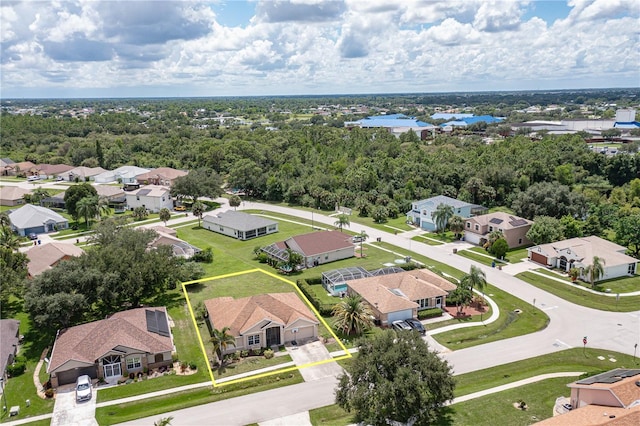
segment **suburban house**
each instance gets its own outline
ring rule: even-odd
[[[204,215],[202,221],[203,227],[211,231],[242,240],[246,240],[278,232],[278,222],[274,220],[237,211],[228,211],[217,213],[211,213]]]
[[[174,256],[181,257],[186,259],[190,258],[202,250],[178,238],[177,237],[177,232],[175,229],[162,226],[149,227],[157,233],[157,237],[150,243],[149,247],[157,247],[167,245],[171,247]]]
[[[136,176],[137,182],[142,185],[153,184],[153,185],[172,186],[174,180],[179,177],[186,176],[189,172],[166,167],[160,167],[143,173]]]
[[[15,162],[9,158],[0,158],[0,172],[2,176],[7,176],[12,169],[11,166],[16,163]]]
[[[564,413],[547,419],[536,424],[541,425],[614,425],[624,426],[640,424],[640,369],[625,369],[619,368],[568,384],[571,390],[570,403],[572,409],[559,411]]]
[[[13,319],[2,319],[0,322],[0,338],[2,343],[0,346],[0,378],[6,381],[7,377],[6,370],[7,366],[13,363],[17,353],[20,340],[19,329],[20,321]]]
[[[526,238],[526,234],[532,226],[533,222],[529,220],[515,216],[502,212],[495,212],[469,218],[465,220],[464,239],[472,244],[483,245],[488,241],[489,234],[495,231],[501,232],[510,248],[518,247],[533,244],[530,240]]]
[[[90,181],[94,180],[96,176],[102,173],[106,172],[106,170],[100,167],[93,167],[93,168],[81,166],[59,174],[58,176],[63,178],[63,180],[71,182],[76,181],[83,182]]]
[[[287,261],[289,256],[287,250],[289,249],[302,255],[304,259],[302,265],[306,267],[311,267],[344,259],[350,258],[355,256],[355,246],[351,240],[351,236],[335,230],[331,231],[322,231],[294,236],[284,241],[275,243],[261,249],[264,252],[270,257],[280,261]]]
[[[229,327],[229,333],[235,337],[235,347],[229,347],[225,353],[241,350],[256,349],[316,338],[318,331],[318,320],[306,304],[293,292],[287,293],[275,293],[263,294],[237,299],[230,297],[222,297],[206,300],[204,304],[208,315],[207,324],[211,330]]]
[[[26,236],[32,233],[46,233],[69,228],[69,224],[67,219],[50,209],[30,204],[26,204],[18,209],[10,212],[9,215],[12,227],[19,235]]]
[[[29,176],[38,175],[39,168],[33,163],[29,161],[25,161],[23,162],[7,164],[4,169],[3,172],[4,175],[13,176],[22,176],[24,177]]]
[[[138,207],[144,207],[148,210],[155,213],[159,212],[162,208],[173,209],[173,200],[170,194],[169,188],[163,186],[151,185],[146,185],[136,190],[125,192],[126,204],[128,209],[132,210]]]
[[[111,205],[124,205],[126,201],[125,195],[125,191],[121,187],[117,186],[109,185],[93,185],[97,192],[98,197],[107,199],[110,206]]]
[[[75,168],[73,166],[62,164],[41,164],[37,166],[40,168],[38,173],[41,178],[45,179],[49,178],[50,179],[55,178],[61,174],[69,171]]]
[[[27,267],[29,276],[34,277],[52,268],[61,262],[72,257],[78,257],[84,254],[84,250],[78,247],[73,244],[54,241],[50,243],[41,245],[34,246],[25,252],[25,254],[29,260]]]
[[[5,206],[12,206],[21,205],[25,203],[24,196],[31,193],[31,191],[15,186],[5,186],[0,188],[0,205]]]
[[[173,340],[165,307],[149,307],[133,309],[116,313],[106,319],[80,325],[58,331],[47,370],[51,377],[51,382],[53,387],[75,382],[78,376],[86,374],[93,378],[102,378],[108,381],[118,379],[124,375],[141,372],[145,369],[152,369],[172,365]]]
[[[102,172],[94,177],[94,181],[97,183],[110,183],[114,182],[123,183],[132,183],[136,182],[136,176],[141,174],[146,173],[150,170],[148,169],[135,166],[122,166],[114,170]]]
[[[529,260],[550,268],[557,268],[567,272],[574,267],[578,269],[585,268],[591,265],[595,255],[604,261],[604,275],[598,280],[603,280],[636,274],[638,260],[625,254],[627,248],[596,236],[574,238],[551,243],[534,246],[527,249]],[[580,278],[587,281],[586,276],[581,273]]]
[[[488,209],[482,206],[465,202],[442,195],[430,198],[413,202],[411,211],[407,212],[407,220],[427,231],[436,231],[436,224],[433,218],[433,214],[441,203],[452,207],[454,214],[466,218],[472,217],[486,213]]]
[[[447,294],[456,289],[456,285],[426,269],[415,270],[358,279],[347,282],[347,294],[359,294],[370,307],[377,324],[383,326],[390,326],[395,320],[403,320],[417,317],[417,312],[424,309],[439,308],[445,306]]]

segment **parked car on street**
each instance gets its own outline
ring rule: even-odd
[[[91,378],[87,375],[82,375],[77,378],[76,385],[76,401],[80,402],[81,401],[90,400],[92,396],[92,389]]]
[[[395,320],[397,321],[393,321],[392,325],[396,330],[403,331],[408,331],[412,330],[411,326],[407,324],[404,320]]]
[[[426,330],[423,325],[419,320],[411,318],[412,319],[406,319],[405,322],[413,329],[423,335],[427,334],[426,333]]]
[[[182,205],[178,206],[177,206],[173,209],[176,211],[186,211],[186,207]]]
[[[37,234],[33,233],[30,233],[28,236],[30,240],[37,240],[38,238]]]

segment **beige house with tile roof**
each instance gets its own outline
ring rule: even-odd
[[[93,168],[82,166],[80,166],[59,174],[58,176],[62,177],[63,180],[72,182],[77,179],[79,182],[83,182],[87,181],[94,180],[95,176],[106,171],[106,170],[100,167],[93,167]]]
[[[502,212],[495,212],[469,218],[465,220],[464,231],[464,236],[465,240],[473,244],[482,245],[488,241],[489,234],[495,231],[501,232],[508,244],[509,248],[513,248],[533,244],[526,236],[534,221],[532,221]]]
[[[257,349],[271,346],[317,338],[319,321],[308,307],[295,292],[288,293],[273,293],[258,295],[237,299],[230,297],[222,297],[204,301],[208,316],[207,323],[211,330],[229,327],[229,333],[235,337],[235,347],[229,347],[225,353],[241,350]]]
[[[72,257],[80,257],[85,251],[73,244],[54,241],[50,243],[42,245],[34,246],[25,252],[29,260],[28,267],[27,265],[29,277],[34,277],[52,268],[61,262]]]
[[[152,369],[171,365],[174,346],[168,318],[165,307],[147,307],[118,312],[106,319],[59,330],[53,348],[47,371],[51,376],[52,387],[57,387],[64,384],[74,383],[78,376],[86,374],[93,378],[103,378],[108,381],[115,381],[124,375],[141,372],[146,368]]]
[[[160,167],[138,175],[136,177],[137,182],[142,185],[152,184],[155,185],[171,186],[174,180],[179,177],[186,176],[189,172],[166,167]]]
[[[573,267],[578,268],[586,268],[592,264],[593,257],[597,256],[604,261],[604,273],[600,280],[610,279],[624,276],[633,275],[637,272],[637,266],[638,260],[625,254],[627,248],[596,236],[579,237],[531,247],[527,249],[529,260],[547,267],[556,268],[567,271]],[[586,276],[580,275],[580,279],[587,280]]]
[[[571,389],[570,402],[573,408],[572,410],[537,423],[541,425],[602,425],[631,426],[640,424],[640,369],[623,369],[619,368],[568,384]]]
[[[157,232],[157,237],[148,245],[151,247],[157,247],[165,245],[172,247],[173,256],[180,257],[187,259],[202,251],[198,248],[177,237],[177,231],[174,229],[161,226],[156,226],[148,229],[152,229]]]
[[[24,196],[32,191],[15,186],[5,186],[0,188],[0,205],[5,206],[12,206],[21,205],[25,203]]]
[[[392,274],[363,278],[347,282],[347,293],[352,294],[359,294],[370,307],[377,322],[383,326],[390,326],[394,321],[417,317],[417,311],[432,308],[442,308],[445,304],[448,293],[456,289],[456,285],[426,269],[420,269]]]

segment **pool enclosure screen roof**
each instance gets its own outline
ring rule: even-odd
[[[350,267],[333,270],[322,273],[322,279],[323,283],[335,284],[339,284],[354,280],[375,276],[378,276],[392,274],[405,271],[402,268],[394,267],[383,268],[371,271],[368,271],[362,267]]]

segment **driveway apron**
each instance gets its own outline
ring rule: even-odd
[[[325,347],[321,342],[317,340],[296,346],[287,346],[287,350],[297,367],[304,367],[299,370],[305,381],[310,381],[317,380],[328,377],[335,377],[341,374],[343,370],[335,361],[328,361],[333,359]],[[307,367],[303,366],[322,361],[326,362]]]
[[[97,426],[98,424],[95,419],[96,397],[95,388],[92,398],[88,401],[76,402],[75,392],[72,387],[71,389],[59,390],[56,397],[53,414],[50,425],[53,426]]]

